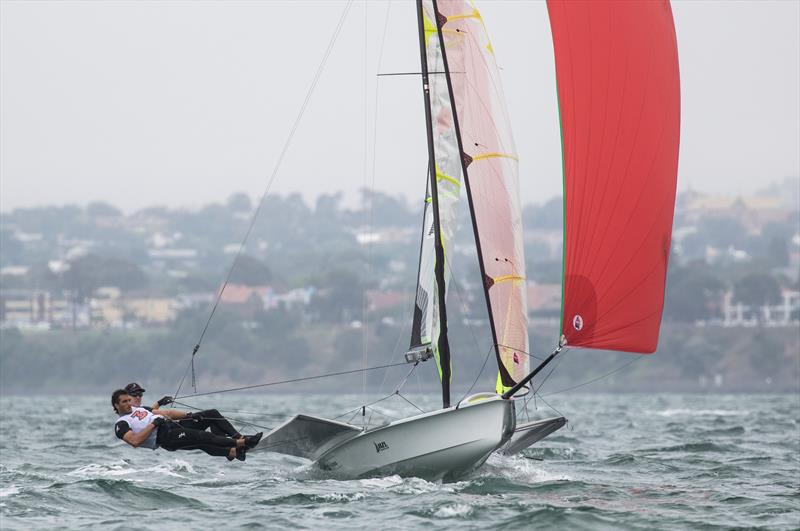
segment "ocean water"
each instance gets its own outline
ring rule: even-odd
[[[571,420],[566,427],[515,457],[493,455],[481,469],[457,482],[445,483],[393,476],[344,481],[327,477],[302,459],[270,453],[252,453],[246,462],[229,462],[197,452],[174,452],[133,449],[113,437],[114,418],[107,397],[0,397],[0,525],[1,529],[62,528],[144,529],[295,528],[322,529],[519,529],[550,527],[577,529],[720,529],[741,528],[800,529],[800,395],[583,395],[555,396],[550,402]],[[191,404],[200,407],[216,406],[235,419],[270,428],[296,412],[336,416],[365,400],[357,396],[222,395]],[[408,404],[396,398],[376,404],[374,415],[401,416],[410,413]],[[541,403],[529,403],[530,418],[554,415]],[[410,397],[420,406],[434,407],[431,398]]]

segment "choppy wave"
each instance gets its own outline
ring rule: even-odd
[[[680,408],[676,409],[668,409],[653,411],[652,413],[659,416],[668,417],[697,417],[718,416],[722,417],[733,416],[745,416],[749,415],[749,411],[745,410],[708,409],[695,409]]]
[[[195,470],[189,462],[182,460],[174,460],[171,462],[162,462],[151,466],[140,468],[133,467],[129,460],[121,460],[103,463],[90,463],[80,467],[68,473],[68,475],[83,478],[112,478],[130,476],[151,476],[155,474],[169,476],[179,478],[185,478],[195,474]]]
[[[272,506],[277,505],[310,505],[314,506],[318,504],[337,503],[344,504],[365,499],[365,494],[360,492],[355,493],[340,493],[318,494],[297,493],[261,500],[256,503],[263,505],[268,505]]]
[[[17,494],[21,491],[20,487],[14,485],[10,485],[6,487],[0,488],[0,498],[11,496]]]
[[[113,417],[102,423],[87,413],[101,408],[99,399],[65,401],[16,398],[12,414],[4,418],[0,472],[0,514],[3,529],[102,527],[124,529],[134,520],[141,529],[188,528],[256,528],[393,529],[512,528],[650,529],[655,521],[661,529],[714,528],[795,529],[800,521],[800,446],[796,404],[792,396],[647,396],[602,395],[566,397],[558,406],[570,419],[570,426],[515,456],[492,455],[473,475],[448,483],[393,476],[348,480],[332,478],[298,458],[265,452],[253,453],[244,464],[211,457],[201,453],[134,450],[117,441],[112,434]],[[249,396],[215,401],[221,409],[255,411],[261,408],[278,415],[292,415],[291,399]],[[309,411],[345,410],[353,405],[344,398],[304,396],[303,405]],[[55,418],[68,408],[80,429],[65,432]],[[22,445],[33,425],[38,431],[36,441]]]

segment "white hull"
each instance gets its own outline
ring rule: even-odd
[[[490,454],[508,441],[514,432],[516,421],[513,401],[497,398],[470,404],[462,404],[458,409],[450,408],[407,418],[376,429],[362,432],[329,449],[317,459],[316,464],[323,470],[329,471],[338,477],[351,478],[373,475],[398,474],[404,476],[413,476],[434,480],[455,478],[471,471],[483,464]]]

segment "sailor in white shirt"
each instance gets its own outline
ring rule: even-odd
[[[214,434],[204,431],[187,428],[178,424],[177,420],[191,418],[191,414],[182,411],[159,409],[156,414],[143,408],[133,406],[131,396],[123,388],[112,393],[112,406],[119,417],[115,424],[115,433],[117,437],[135,448],[140,446],[152,449],[162,447],[169,451],[199,449],[210,455],[225,456],[230,462],[234,459],[245,460],[246,450],[258,444],[259,437],[233,438]]]
[[[192,412],[178,422],[184,427],[197,430],[205,430],[210,429],[211,433],[218,435],[224,435],[235,439],[244,438],[250,442],[252,448],[264,433],[258,433],[252,436],[244,436],[216,409],[207,409]],[[135,381],[125,386],[124,390],[132,397],[132,406],[144,408],[158,415],[161,407],[174,402],[172,396],[164,396],[150,407],[142,405],[143,397],[146,390]]]

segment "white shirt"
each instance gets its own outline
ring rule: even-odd
[[[163,417],[160,415],[155,415],[150,411],[141,407],[133,407],[130,413],[126,415],[120,415],[116,422],[124,421],[129,426],[134,434],[138,433],[145,429],[157,417]],[[154,429],[140,446],[154,450],[159,447],[156,441],[157,433],[157,429]]]

